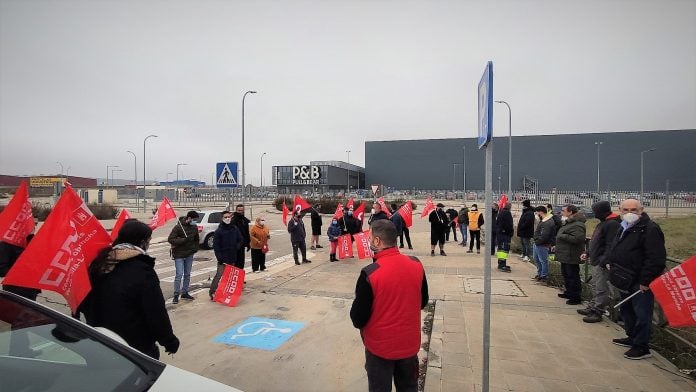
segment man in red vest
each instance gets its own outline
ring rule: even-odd
[[[356,284],[356,295],[350,311],[350,316],[354,326],[360,329],[365,351],[369,391],[391,391],[392,379],[398,391],[417,391],[419,365],[417,355],[420,348],[421,326],[420,310],[426,306],[428,301],[428,286],[423,266],[418,258],[403,255],[398,251],[396,227],[390,220],[379,220],[372,223],[369,240],[370,246],[375,254],[375,262],[362,269]]]

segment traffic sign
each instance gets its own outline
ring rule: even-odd
[[[216,177],[217,179],[216,184],[218,188],[234,188],[238,187],[237,174],[238,166],[238,162],[218,162],[216,165]]]
[[[487,64],[478,86],[478,142],[479,150],[483,148],[492,140],[493,106],[493,65],[490,60]]]
[[[235,345],[272,351],[278,348],[300,330],[304,327],[304,323],[282,320],[255,317],[251,317],[236,325],[217,336],[212,341],[230,345]]]

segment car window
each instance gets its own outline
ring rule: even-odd
[[[222,213],[220,212],[214,212],[209,214],[208,223],[220,223],[221,221]]]
[[[47,391],[88,390],[146,390],[152,378],[137,364],[114,349],[90,336],[84,331],[65,321],[4,296],[0,296],[0,391],[38,390]]]

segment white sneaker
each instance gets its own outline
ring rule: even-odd
[[[527,262],[530,261],[529,257],[525,256],[522,258],[522,262],[523,261]]]

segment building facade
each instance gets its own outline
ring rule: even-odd
[[[301,193],[305,192],[318,193],[340,193],[348,190],[350,192],[365,189],[365,168],[341,161],[312,161],[307,165],[272,166],[272,184],[276,186],[279,193]]]

